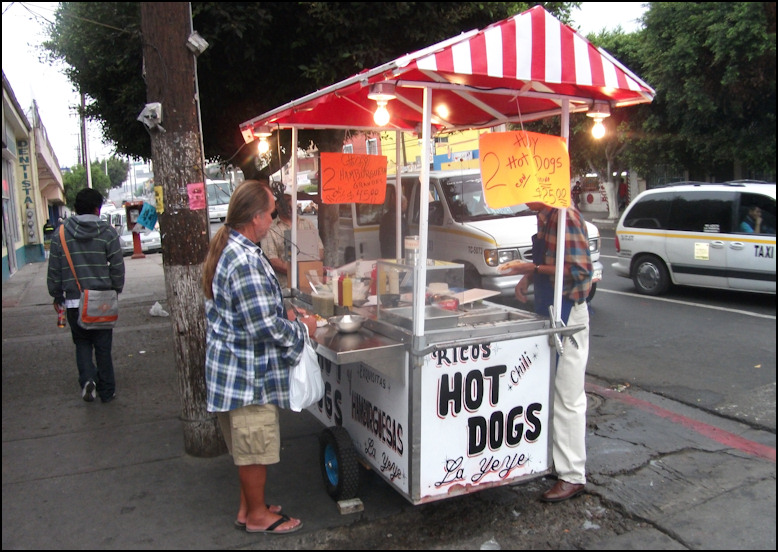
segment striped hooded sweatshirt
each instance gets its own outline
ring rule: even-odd
[[[66,243],[82,289],[106,290],[113,289],[120,293],[123,289],[125,274],[123,256],[117,232],[109,223],[92,214],[71,216],[64,221]],[[63,250],[60,240],[59,228],[52,234],[47,279],[48,291],[58,305],[68,300],[79,300],[80,291]]]

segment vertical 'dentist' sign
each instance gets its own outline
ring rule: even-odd
[[[16,140],[17,147],[19,166],[22,172],[21,187],[23,194],[22,218],[24,227],[24,232],[27,244],[39,244],[34,196],[31,177],[33,168],[31,162],[30,143],[26,140]]]
[[[422,375],[420,491],[422,498],[461,493],[478,486],[505,482],[523,476],[547,470],[549,466],[550,406],[550,352],[545,335],[533,337],[457,347],[432,352],[425,357]]]
[[[521,131],[492,133],[482,134],[479,139],[481,173],[486,203],[493,208],[497,208],[532,202],[541,202],[552,207],[565,208],[570,206],[570,162],[566,141],[561,137]]]

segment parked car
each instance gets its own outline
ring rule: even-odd
[[[141,241],[141,248],[143,253],[149,253],[160,252],[162,248],[161,243],[161,236],[158,230],[155,229],[148,232],[142,231],[139,233]],[[134,253],[134,241],[133,232],[125,227],[121,232],[119,237],[122,251],[124,256],[131,255]]]
[[[632,278],[636,292],[647,295],[659,295],[666,292],[671,284],[772,293],[776,293],[776,184],[739,181],[721,184],[685,183],[644,191],[635,198],[622,215],[617,225],[615,243],[619,260],[611,265],[618,276]],[[760,219],[757,226],[754,218]]]
[[[233,190],[229,181],[225,180],[206,180],[206,186],[207,198],[208,202],[209,220],[223,222],[226,218],[229,203]]]

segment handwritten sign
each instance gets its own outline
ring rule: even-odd
[[[137,220],[137,223],[149,229],[153,229],[155,227],[158,217],[155,206],[145,201]]]
[[[321,152],[320,156],[321,168],[321,199],[326,204],[354,203],[379,204],[384,203],[387,177],[387,160],[386,156],[336,153]]]
[[[164,213],[164,194],[162,186],[156,185],[158,186],[154,186],[154,193],[157,213],[160,214]]]
[[[530,202],[541,202],[552,207],[565,208],[570,206],[570,169],[569,154],[565,140],[561,137],[521,131],[481,134],[479,141],[482,179],[486,203],[493,208],[498,208]]]
[[[425,356],[421,374],[420,431],[422,448],[419,480],[421,497],[446,496],[455,492],[471,491],[481,485],[503,484],[517,478],[547,470],[551,462],[549,453],[550,421],[551,351],[544,336],[535,336],[490,343],[456,346],[435,351]]]
[[[205,209],[206,205],[205,200],[205,188],[203,182],[198,182],[196,183],[191,183],[187,184],[187,191],[189,199],[189,206],[190,210],[200,210]]]

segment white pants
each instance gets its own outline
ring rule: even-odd
[[[585,302],[572,308],[567,324],[569,326],[584,324],[586,328],[563,340],[563,355],[559,357],[554,385],[553,446],[552,451],[555,470],[559,479],[575,484],[586,484],[585,472],[586,454],[585,444],[587,399],[585,393],[585,374],[589,351],[589,317],[588,306]]]

